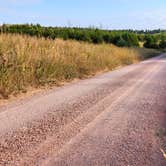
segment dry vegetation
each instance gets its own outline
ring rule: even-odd
[[[97,45],[72,41],[64,41],[59,39],[55,40],[51,40],[42,38],[38,39],[34,37],[23,36],[19,35],[11,35],[1,34],[0,37],[0,91],[1,97],[6,98],[12,94],[16,94],[19,92],[26,92],[28,87],[37,87],[45,85],[53,85],[57,84],[62,81],[70,80],[74,78],[81,78],[95,73],[101,71],[114,69],[119,66],[131,64],[139,60],[140,57],[138,49],[120,48],[116,47],[112,45],[103,44]]]

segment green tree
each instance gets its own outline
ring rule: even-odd
[[[149,48],[155,48],[155,49],[159,48],[158,42],[156,38],[154,37],[156,36],[148,35],[145,37],[145,40],[144,47]]]
[[[163,35],[159,44],[159,47],[163,49],[165,49],[166,47],[166,39]]]
[[[128,47],[137,46],[135,47],[139,46],[139,43],[138,38],[135,34],[131,33],[124,33],[122,36],[124,40],[125,40]]]
[[[128,43],[121,37],[117,43],[115,44],[119,47],[127,47],[128,45]]]

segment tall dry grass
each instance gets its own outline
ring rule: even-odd
[[[65,41],[58,39],[54,41],[48,39],[31,37],[18,35],[5,34],[1,34],[0,37],[0,93],[2,97],[7,98],[11,94],[21,92],[19,91],[25,92],[28,87],[39,87],[39,86],[56,84],[61,81],[69,80],[75,78],[81,78],[85,76],[93,74],[100,71],[108,70],[112,70],[118,66],[127,65],[133,63],[139,59],[139,53],[133,49],[125,48],[119,48],[112,45],[103,44],[99,45],[84,43],[73,41]]]

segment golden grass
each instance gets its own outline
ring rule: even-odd
[[[3,98],[7,98],[10,94],[14,94],[20,92],[26,92],[28,87],[37,87],[47,85],[54,85],[62,81],[70,80],[76,78],[81,78],[99,72],[99,71],[112,70],[119,66],[131,64],[139,60],[140,55],[138,51],[134,49],[124,48],[119,48],[112,45],[103,44],[97,45],[87,43],[72,41],[64,41],[59,39],[55,40],[51,40],[42,38],[38,39],[38,38],[19,35],[1,34],[0,37],[0,93]]]

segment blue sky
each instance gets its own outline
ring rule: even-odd
[[[77,26],[86,27],[93,26],[102,28],[113,29],[158,29],[156,28],[166,29],[166,0],[0,0],[0,24],[5,23],[38,23],[42,25],[49,26]]]

